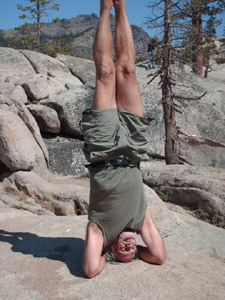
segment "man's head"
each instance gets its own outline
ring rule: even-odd
[[[136,241],[133,232],[129,232],[123,231],[114,241],[111,246],[112,251],[113,251],[115,256],[118,261],[124,262],[128,262],[135,258],[136,252]]]

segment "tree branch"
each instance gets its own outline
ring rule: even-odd
[[[194,100],[199,100],[204,97],[207,93],[207,92],[203,93],[201,96],[197,97],[186,97],[179,95],[175,95],[174,93],[173,97],[174,99],[181,100],[191,101]]]
[[[146,77],[150,77],[153,76],[153,78],[146,84],[150,84],[158,75],[162,73],[162,69],[160,69],[160,70],[152,74],[150,74]]]

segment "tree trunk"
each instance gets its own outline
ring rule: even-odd
[[[165,128],[166,132],[165,151],[165,156],[166,164],[179,164],[178,149],[178,136],[176,127],[175,114],[175,113],[173,105],[173,101],[171,97],[168,97],[167,102],[163,104],[164,116]]]
[[[192,24],[192,69],[195,74],[200,75],[203,73],[203,60],[202,39],[202,5],[200,0],[191,0],[191,4]]]
[[[166,164],[179,164],[178,151],[178,136],[176,126],[174,105],[172,97],[171,84],[170,86],[171,62],[171,48],[172,50],[171,41],[171,30],[170,26],[171,10],[171,0],[165,0],[164,29],[164,48],[163,65],[162,84],[161,89],[162,87],[162,94],[164,115],[165,129],[166,136],[165,147],[165,154]]]
[[[40,3],[41,2],[37,1],[37,37],[38,49],[39,53],[41,49],[41,32],[40,28],[41,24],[41,14],[40,7]]]

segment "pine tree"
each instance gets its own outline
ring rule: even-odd
[[[203,20],[204,19],[208,20],[206,28],[210,30],[215,32],[217,27],[221,22],[218,18],[219,14],[225,10],[225,0],[181,0],[179,1],[171,1],[171,28],[172,40],[175,42],[172,44],[178,44],[178,41],[180,41],[180,46],[188,50],[185,55],[186,59],[189,55],[191,57],[192,69],[195,74],[201,75],[203,72],[203,66],[204,58],[203,47],[204,39],[209,36],[204,27]],[[160,27],[159,19],[162,15],[156,13],[155,18],[151,18],[149,21],[155,25],[156,19],[158,23],[156,27]],[[155,8],[159,5],[160,6],[163,1],[158,1],[160,2],[149,5],[150,8]],[[151,0],[150,3],[154,3]]]
[[[67,53],[68,51],[66,45],[61,41],[56,41],[51,44],[46,42],[42,40],[41,27],[41,21],[46,18],[50,16],[49,10],[59,10],[59,4],[55,3],[55,0],[25,0],[30,3],[26,6],[16,4],[18,9],[24,13],[18,17],[23,20],[28,20],[32,23],[26,23],[14,29],[20,34],[9,38],[9,46],[17,49],[21,49],[36,50],[40,52],[47,53],[51,52],[51,54],[57,51],[61,53]],[[54,18],[56,19],[52,19],[53,22],[57,22],[58,18]],[[51,46],[51,51],[49,50]]]
[[[194,73],[202,75],[203,71],[203,64],[204,60],[203,55],[203,47],[204,39],[203,24],[202,26],[203,20],[203,16],[207,16],[209,17],[207,26],[210,33],[208,36],[207,31],[205,37],[209,38],[213,32],[215,35],[216,29],[214,28],[220,24],[220,20],[216,20],[216,16],[225,10],[225,0],[191,0],[191,7],[192,29],[192,63],[193,61],[192,68]]]
[[[203,64],[205,68],[204,75],[205,79],[206,78],[208,77],[208,73],[211,69],[212,66],[211,57],[216,55],[218,58],[218,56],[220,53],[215,43],[216,33],[216,26],[220,25],[221,23],[221,21],[216,19],[215,15],[212,13],[206,23],[206,25],[205,29],[203,33],[204,37],[203,44],[203,58],[204,56]]]

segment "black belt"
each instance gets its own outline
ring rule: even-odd
[[[119,159],[108,160],[93,162],[89,165],[87,167],[89,166],[94,167],[103,166],[107,167],[108,166],[116,166],[114,167],[121,166],[131,166],[139,168],[140,167],[140,163],[135,161],[132,161],[127,159],[123,159],[117,158]]]

